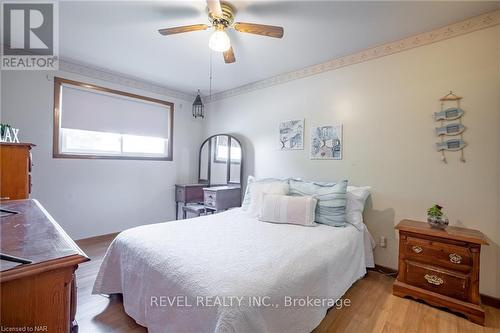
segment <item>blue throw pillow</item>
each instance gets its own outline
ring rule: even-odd
[[[311,196],[317,199],[318,201],[316,209],[315,220],[318,223],[334,226],[345,226],[346,222],[347,189],[348,180],[344,180],[337,183],[328,183],[308,182],[291,179],[289,180],[290,188],[290,195],[295,196]]]

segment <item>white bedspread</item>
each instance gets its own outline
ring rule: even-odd
[[[342,296],[354,282],[366,273],[366,263],[370,264],[371,249],[366,250],[365,234],[351,226],[339,228],[322,225],[311,227],[267,223],[251,218],[238,208],[223,213],[192,219],[143,226],[127,230],[119,234],[107,251],[94,285],[93,294],[104,294],[122,293],[125,311],[139,324],[147,327],[150,333],[165,332],[183,333],[196,332],[237,332],[241,333],[288,332],[309,332],[317,326],[326,314],[328,299],[336,300]],[[298,306],[301,300],[308,296],[326,303],[320,306]],[[290,306],[291,300],[297,300],[295,306]]]

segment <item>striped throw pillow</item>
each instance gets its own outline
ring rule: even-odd
[[[318,223],[334,226],[345,226],[346,222],[347,188],[347,180],[344,180],[337,183],[323,183],[307,182],[298,180],[290,179],[289,183],[290,187],[289,194],[292,196],[311,196],[317,199],[318,201],[316,208],[315,221]]]
[[[317,200],[312,197],[294,197],[285,195],[271,194],[264,194],[259,218],[261,221],[277,223],[286,223],[307,226],[313,226],[318,225],[314,222],[315,218],[315,212]]]

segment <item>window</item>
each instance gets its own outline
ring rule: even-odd
[[[172,160],[173,103],[168,102],[64,79],[55,77],[54,90],[54,132],[53,157],[82,158],[131,159]]]

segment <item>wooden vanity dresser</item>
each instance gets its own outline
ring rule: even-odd
[[[484,235],[480,231],[450,226],[444,230],[431,228],[428,223],[409,220],[403,220],[395,228],[399,230],[399,262],[398,275],[393,287],[393,294],[402,297],[408,296],[422,300],[434,306],[444,307],[464,315],[471,321],[484,326],[484,311],[481,305],[479,290],[480,253],[482,245],[488,245]]]

